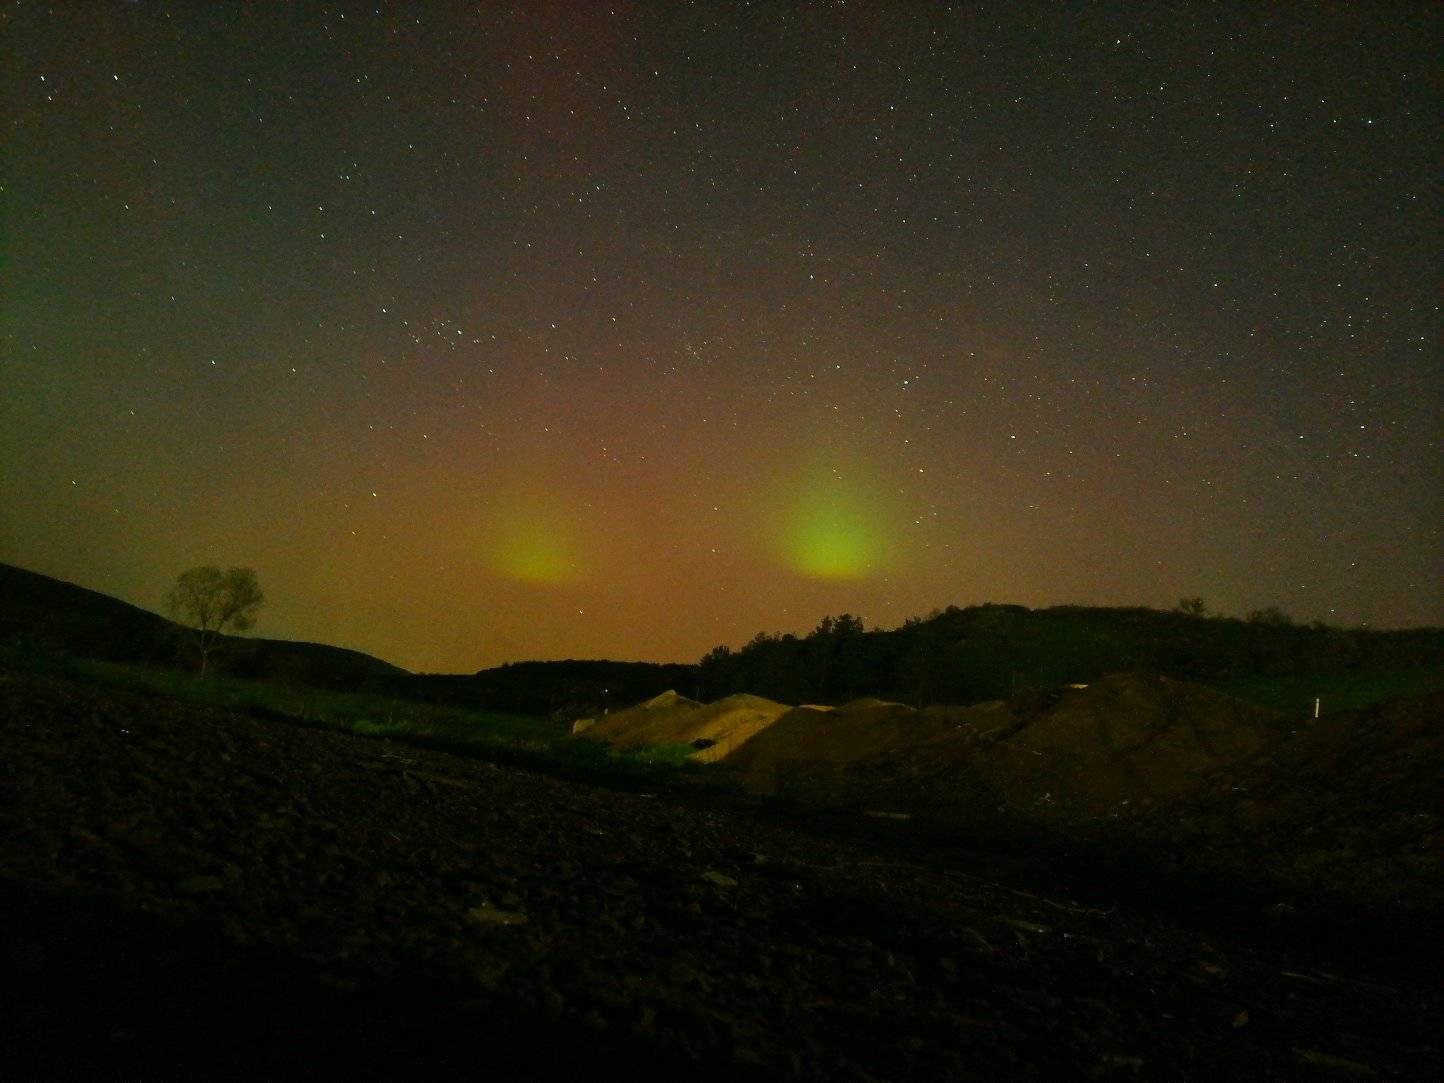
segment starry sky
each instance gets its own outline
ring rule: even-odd
[[[268,597],[254,634],[348,645],[417,671],[463,672],[512,660],[599,657],[685,662],[764,630],[802,632],[844,610],[884,628],[954,603],[1172,605],[1189,595],[1230,616],[1273,605],[1301,620],[1389,627],[1444,623],[1444,389],[1439,330],[1442,6],[1435,4],[605,4],[7,3],[1,9],[3,110],[0,347],[0,559],[158,609],[177,572],[200,563],[253,566]]]

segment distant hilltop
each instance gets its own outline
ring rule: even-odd
[[[0,650],[31,658],[53,656],[156,666],[181,665],[186,657],[181,648],[177,625],[164,617],[99,592],[7,564],[0,564]],[[380,678],[408,675],[406,670],[358,651],[323,644],[228,636],[221,667],[228,675],[342,689]]]
[[[645,698],[673,685],[695,686],[697,669],[689,665],[583,660],[513,663],[467,675],[417,675],[363,652],[321,644],[228,635],[217,668],[224,675],[302,685],[369,692],[452,705],[538,715],[575,715]],[[73,658],[158,667],[189,666],[175,623],[157,614],[96,591],[8,564],[0,564],[0,662],[8,654],[28,661]]]

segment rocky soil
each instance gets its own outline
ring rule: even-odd
[[[1313,1080],[1437,1078],[1440,996],[1428,928],[1349,928],[1342,909],[1302,924],[1265,889],[1239,883],[1202,908],[1188,885],[1157,878],[1144,862],[1027,839],[920,836],[911,822],[875,817],[795,819],[707,792],[634,793],[301,726],[0,669],[0,1069],[9,1078],[330,1078],[357,1071],[374,1078],[635,1078],[685,1072],[692,1078]]]

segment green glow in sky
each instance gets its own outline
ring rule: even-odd
[[[837,580],[861,578],[873,572],[882,552],[878,515],[862,492],[833,477],[813,487],[800,497],[787,518],[782,540],[785,560],[795,571],[812,578]]]
[[[553,509],[541,507],[524,507],[503,516],[492,533],[489,555],[494,568],[504,576],[521,582],[547,584],[564,582],[578,577],[582,571],[575,529],[562,514]]]

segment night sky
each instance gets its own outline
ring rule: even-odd
[[[1391,626],[1444,623],[1444,386],[1439,337],[1442,4],[1410,4],[471,4],[5,3],[3,36],[3,293],[0,298],[0,559],[157,608],[178,571],[199,563],[254,566],[268,598],[254,634],[352,646],[414,670],[461,672],[516,659],[590,657],[686,661],[764,630],[802,632],[844,610],[884,628],[953,603],[1172,605],[1195,594],[1226,615],[1274,605],[1302,621]]]

